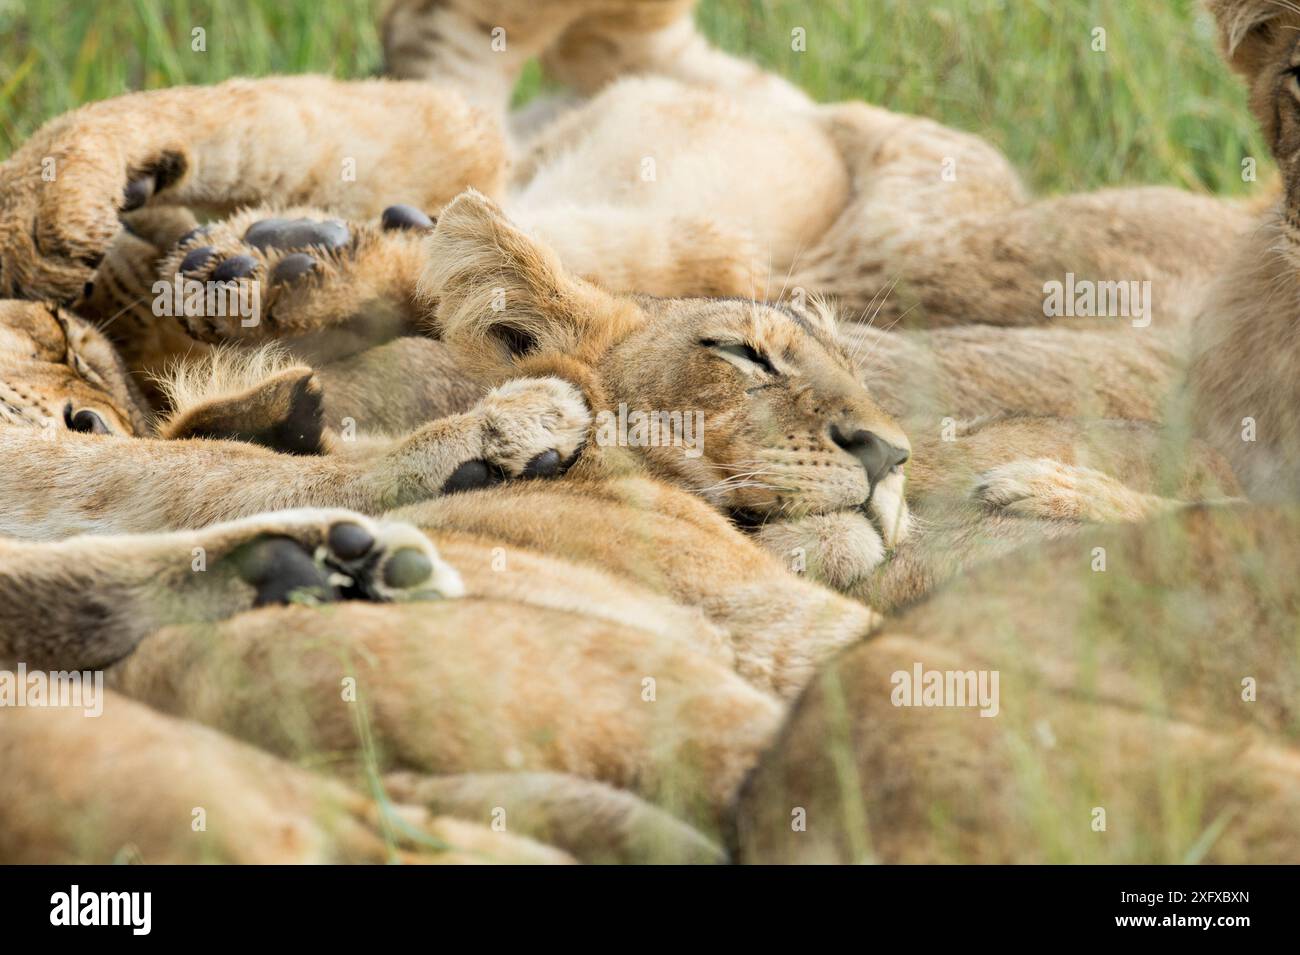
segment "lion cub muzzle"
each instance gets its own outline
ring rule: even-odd
[[[874,432],[859,428],[848,434],[841,430],[838,424],[832,424],[830,428],[831,439],[838,446],[858,459],[866,472],[870,486],[874,487],[897,467],[905,463],[910,458],[910,450],[896,446]]]

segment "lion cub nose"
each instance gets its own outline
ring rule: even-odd
[[[860,460],[870,482],[873,486],[890,472],[892,468],[906,462],[910,455],[908,450],[896,447],[874,433],[863,429],[856,430],[850,435],[845,435],[837,425],[832,424],[830,434],[834,443]]]

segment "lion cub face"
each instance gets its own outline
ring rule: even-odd
[[[872,400],[838,342],[833,316],[825,308],[795,310],[743,300],[669,299],[611,294],[567,272],[553,251],[515,227],[490,201],[470,190],[442,210],[436,230],[425,240],[426,264],[421,291],[435,306],[439,334],[468,366],[491,382],[526,375],[563,377],[582,387],[595,411],[594,444],[610,458],[632,456],[654,474],[697,493],[749,526],[811,521],[821,535],[866,530],[873,555],[900,539],[907,527],[902,467],[911,451],[904,433]]]
[[[469,190],[443,209],[434,233],[425,241],[426,265],[420,291],[437,305],[437,328],[465,364],[488,379],[556,375],[582,386],[595,411],[594,444],[639,458],[650,472],[695,492],[747,525],[809,521],[861,528],[874,525],[881,542],[891,547],[907,530],[903,467],[911,450],[904,434],[868,395],[838,341],[833,315],[820,306],[803,311],[732,299],[657,299],[646,296],[613,295],[565,271],[552,250],[518,229],[485,197]]]
[[[142,432],[146,423],[137,397],[133,395],[120,362],[111,344],[89,324],[46,305],[21,301],[0,301],[0,422],[100,434],[134,435]]]
[[[904,527],[903,466],[911,450],[905,435],[871,398],[836,339],[832,316],[821,311],[805,312],[740,300],[637,300],[645,315],[642,326],[615,345],[601,364],[601,376],[611,392],[609,404],[631,423],[658,417],[664,426],[639,442],[629,426],[627,433],[651,471],[698,493],[749,525],[841,511],[858,511],[870,516],[891,545]]]

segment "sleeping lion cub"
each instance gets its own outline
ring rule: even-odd
[[[452,478],[430,481],[412,447],[436,439],[445,442],[525,381],[578,388],[589,424],[580,432],[568,428],[559,450],[531,452],[551,474],[569,465],[571,482],[643,474],[695,492],[799,570],[847,591],[864,583],[908,534],[908,437],[861,383],[862,366],[842,345],[832,314],[814,302],[807,310],[732,300],[666,299],[611,294],[566,272],[550,249],[515,227],[484,198],[468,193],[444,210],[436,229],[417,234],[337,223],[363,242],[331,250],[278,237],[333,225],[319,215],[289,219],[251,211],[183,239],[159,267],[212,276],[232,261],[248,267],[237,283],[272,275],[294,257],[316,260],[321,268],[269,286],[263,324],[298,331],[291,346],[390,306],[408,308],[410,327],[443,337],[449,357],[422,378],[417,360],[404,382],[389,374],[357,375],[365,359],[347,358],[352,375],[334,375],[323,396],[308,367],[284,368],[253,389],[172,412],[162,429],[169,441],[145,440],[148,454],[121,455],[114,444],[69,434],[59,442],[32,441],[23,431],[6,432],[24,467],[55,476],[52,491],[26,504],[33,483],[16,473],[3,516],[16,534],[53,537],[83,529],[134,531],[199,525],[272,508],[341,505],[374,514],[434,494]],[[1048,416],[1034,426],[1015,418],[982,420],[951,445],[927,435],[922,487],[974,502],[1052,521],[1134,519],[1166,508],[1159,471],[1075,446],[1079,425]],[[499,387],[482,404],[396,439],[385,436],[388,423],[415,428],[419,423],[353,417],[364,438],[330,441],[324,426],[348,421],[348,403],[331,403],[330,391],[371,392],[366,407],[408,406],[415,412],[446,400],[407,401],[403,390],[434,394],[449,384],[447,368],[462,369],[449,385],[472,398],[466,379]],[[503,477],[500,465],[469,453],[455,471],[457,489],[491,485]],[[1160,442],[1134,439],[1141,428],[1092,429],[1102,442],[1154,461]],[[167,496],[156,493],[142,474],[163,464],[185,477]],[[989,356],[989,343],[953,331],[952,355]],[[985,393],[993,405],[1033,399],[1033,390],[1013,379],[1011,387]],[[386,248],[407,249],[405,268],[370,269]],[[1139,480],[1129,490],[1096,469],[1107,460]],[[74,459],[82,472],[113,476],[93,493],[65,463]],[[428,340],[400,338],[382,348],[428,355]],[[216,454],[202,438],[243,437]],[[296,459],[251,446],[250,441],[300,453]],[[1204,497],[1194,485],[1178,485],[1176,497]],[[248,237],[264,225],[273,238],[256,244]],[[977,505],[970,514],[976,525],[991,529]],[[889,405],[906,408],[906,398],[885,392]],[[1018,469],[980,475],[1025,459]],[[568,451],[586,441],[574,464]],[[517,474],[532,459],[518,454]],[[1040,350],[1045,362],[1059,345]]]

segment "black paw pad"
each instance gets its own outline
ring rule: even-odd
[[[557,476],[561,472],[562,464],[559,452],[555,448],[539,454],[529,461],[521,475],[526,478],[548,478]]]
[[[585,441],[578,445],[578,446],[568,458],[561,463],[561,470],[566,473],[579,459],[585,447]]]
[[[433,571],[433,565],[428,555],[417,549],[407,547],[397,551],[384,567],[383,574],[385,584],[392,588],[412,588],[428,580]]]
[[[258,263],[252,256],[240,254],[232,257],[220,263],[212,272],[211,280],[219,282],[230,281],[248,277],[256,271]]]
[[[176,241],[175,246],[182,246],[191,240],[200,236],[205,236],[210,229],[206,226],[199,226],[188,231]]]
[[[327,536],[327,543],[331,552],[341,560],[352,561],[362,558],[374,547],[375,539],[371,533],[361,525],[350,522],[342,522],[330,527]]]
[[[180,266],[181,274],[187,274],[196,272],[206,266],[216,251],[211,247],[205,246],[193,249],[182,259]]]
[[[482,459],[476,459],[464,463],[457,467],[445,483],[442,490],[446,494],[492,486],[502,482],[506,476],[500,468]]]
[[[256,588],[255,606],[261,606],[288,603],[293,593],[309,593],[318,599],[331,600],[337,596],[324,574],[298,543],[288,538],[272,537],[251,544],[236,557],[239,574],[243,580]]]
[[[311,247],[338,248],[350,241],[350,234],[346,225],[340,220],[328,220],[319,222],[301,218],[292,220],[274,218],[257,222],[249,227],[244,236],[244,241],[261,250],[272,249],[299,249]]]
[[[381,224],[384,231],[401,230],[409,230],[418,231],[432,229],[435,225],[434,220],[419,209],[413,206],[401,204],[388,207],[384,210],[381,217]]]
[[[305,253],[297,252],[285,256],[274,268],[271,277],[272,283],[290,283],[315,270],[317,263],[315,259]]]
[[[124,192],[123,211],[131,211],[143,207],[155,192],[155,181],[153,176],[149,175],[128,182]]]

